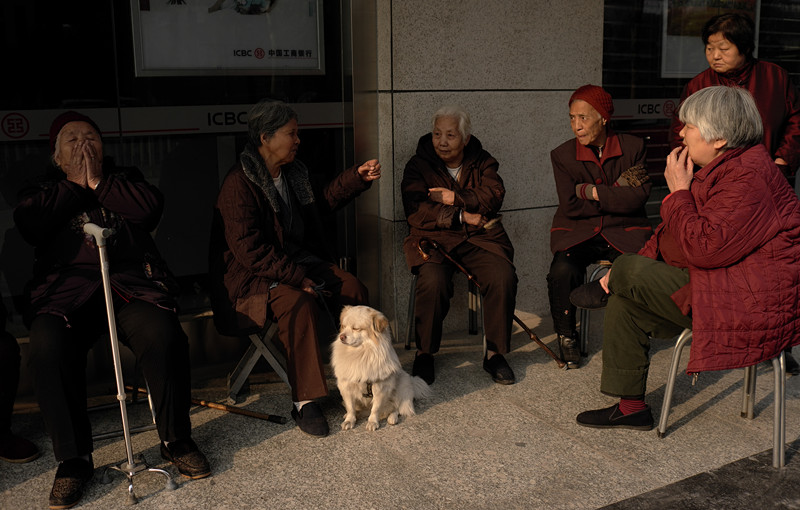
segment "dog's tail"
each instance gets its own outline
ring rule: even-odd
[[[421,378],[417,376],[412,376],[412,383],[414,394],[414,399],[424,399],[430,396],[431,392],[431,387]]]

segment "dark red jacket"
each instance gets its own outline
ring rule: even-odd
[[[688,372],[730,369],[748,366],[773,358],[785,348],[800,343],[800,202],[762,144],[748,149],[729,150],[695,173],[690,191],[677,191],[667,196],[661,204],[661,217],[686,257],[690,273],[691,309],[683,308],[684,313],[691,312],[693,335]],[[656,259],[658,252],[658,236],[654,235],[639,254]],[[678,296],[672,296],[677,301],[688,304]]]
[[[496,217],[502,205],[505,194],[503,182],[498,173],[499,164],[488,152],[482,149],[481,143],[473,134],[465,147],[461,173],[457,183],[449,174],[444,163],[435,153],[431,134],[427,133],[419,139],[416,153],[406,165],[401,184],[403,203],[410,231],[404,242],[404,252],[410,269],[425,263],[417,249],[419,240],[425,236],[439,243],[448,252],[463,242],[468,242],[513,262],[514,249],[502,223],[489,230],[462,223],[458,220],[460,207],[471,213],[479,213],[488,218]],[[445,205],[429,199],[428,190],[434,187],[446,188],[454,191],[458,205]],[[432,250],[430,262],[441,263],[444,259],[438,251]]]
[[[730,73],[720,74],[710,68],[697,75],[685,87],[681,98],[681,102],[695,92],[704,88],[716,85],[737,86],[748,90],[753,96],[762,118],[764,133],[764,144],[773,159],[780,157],[788,163],[788,169],[781,169],[788,175],[793,175],[800,164],[800,95],[785,70],[773,63],[755,60]],[[672,147],[682,145],[679,133],[684,126],[678,118],[678,110],[676,108],[671,127]]]
[[[599,161],[592,150],[582,145],[574,137],[550,152],[559,204],[552,222],[551,233],[551,249],[554,254],[581,243],[599,234],[620,252],[637,252],[653,232],[644,209],[653,183],[647,182],[638,187],[614,185],[623,172],[636,165],[645,164],[646,154],[643,140],[631,135],[617,134],[609,130],[601,161]],[[576,185],[585,183],[596,184],[599,201],[580,199],[576,193]]]
[[[61,171],[54,170],[51,178],[22,192],[22,201],[14,211],[14,219],[22,237],[35,247],[33,278],[27,289],[30,295],[31,307],[25,315],[28,324],[34,315],[47,313],[66,317],[83,304],[103,285],[98,250],[93,237],[83,232],[83,225],[88,222],[115,229],[116,234],[108,240],[111,284],[117,294],[127,299],[136,298],[170,309],[176,310],[177,285],[160,255],[150,234],[158,224],[163,210],[163,196],[157,188],[146,182],[139,170],[114,168],[107,158],[103,178],[95,191],[68,181]]]
[[[305,269],[285,252],[285,233],[281,221],[281,212],[276,203],[277,192],[259,154],[248,144],[237,162],[225,177],[217,199],[211,231],[209,261],[215,324],[223,333],[264,325],[267,315],[267,293],[274,282],[300,288],[306,273]],[[333,179],[323,190],[312,189],[307,169],[299,160],[281,167],[284,178],[299,202],[305,227],[305,237],[302,248],[325,260],[332,258],[324,241],[322,214],[328,214],[345,205],[360,193],[369,188],[371,184],[362,180],[355,167],[346,170]]]

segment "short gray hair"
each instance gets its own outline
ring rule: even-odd
[[[679,120],[685,124],[691,124],[697,127],[703,140],[709,143],[718,140],[726,140],[726,149],[751,146],[761,143],[763,138],[763,128],[761,116],[752,95],[746,90],[738,87],[718,86],[712,86],[700,90],[691,95],[681,104],[679,112]]]
[[[265,135],[270,139],[276,131],[293,119],[297,119],[297,115],[295,111],[285,103],[281,101],[270,99],[262,99],[249,110],[247,119],[248,129],[248,138],[255,148],[261,146],[261,135]]]
[[[448,105],[440,108],[435,112],[432,118],[432,130],[435,129],[435,125],[437,120],[442,117],[453,117],[457,119],[458,129],[463,139],[465,140],[471,135],[471,122],[469,114],[462,108],[460,106]]]

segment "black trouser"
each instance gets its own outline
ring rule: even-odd
[[[68,317],[68,323],[63,317],[45,314],[39,315],[33,320],[30,331],[30,364],[34,371],[36,393],[44,420],[52,439],[56,460],[60,461],[88,454],[93,450],[91,428],[87,411],[86,370],[88,350],[100,338],[108,339],[108,325],[102,289]],[[164,441],[188,439],[192,433],[189,412],[191,398],[188,340],[175,313],[139,300],[125,302],[116,298],[114,306],[119,340],[132,349],[150,389],[154,405],[159,436]]]
[[[547,278],[550,307],[555,333],[573,338],[576,336],[576,307],[571,304],[569,297],[572,290],[583,284],[587,267],[598,260],[607,260],[612,261],[621,254],[602,237],[598,235],[566,250],[555,252]]]
[[[483,301],[484,330],[488,350],[504,354],[510,351],[510,336],[516,300],[517,280],[514,266],[505,259],[468,243],[463,243],[449,253],[474,276],[479,285]],[[449,309],[454,290],[452,278],[457,268],[449,261],[442,263],[425,263],[420,266],[416,285],[415,302],[415,320],[416,346],[421,352],[434,353],[438,352],[442,336],[442,323]]]
[[[10,433],[11,418],[19,380],[20,370],[20,349],[15,337],[4,330],[0,331],[0,435]]]

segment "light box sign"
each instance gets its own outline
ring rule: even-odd
[[[324,74],[324,60],[322,0],[131,0],[134,45],[135,71],[137,77],[296,74]]]

